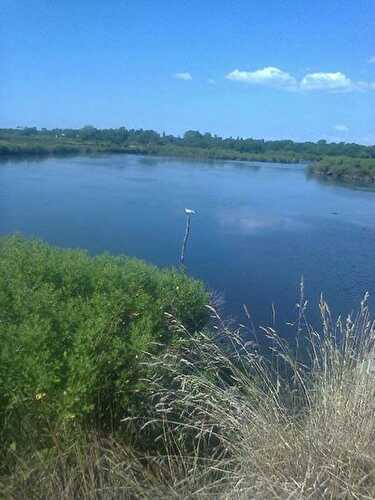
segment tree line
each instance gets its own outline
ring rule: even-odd
[[[0,129],[0,156],[18,156],[56,154],[56,155],[96,153],[123,153],[177,156],[204,159],[213,159],[276,162],[284,163],[309,162],[311,173],[353,182],[375,183],[375,147],[346,142],[330,143],[325,140],[300,142],[289,140],[270,140],[236,137],[222,137],[208,133],[202,133],[196,130],[188,130],[181,136],[177,136],[144,129],[129,129],[125,127],[102,129],[87,125],[79,129],[65,128],[50,129],[31,127],[18,127],[14,129]]]
[[[117,128],[100,129],[89,124],[79,129],[63,128],[48,129],[44,128],[40,129],[33,127],[21,127],[14,129],[0,129],[0,140],[12,139],[33,138],[38,141],[42,139],[57,139],[78,142],[98,142],[122,146],[138,145],[143,146],[168,146],[224,150],[235,151],[241,153],[253,153],[257,154],[276,153],[285,153],[297,156],[302,159],[313,159],[325,156],[346,156],[360,158],[375,158],[375,147],[343,142],[335,143],[330,143],[325,140],[300,142],[289,140],[270,140],[236,137],[223,137],[209,133],[202,133],[196,130],[188,130],[180,137],[151,130],[137,129],[129,129],[124,126]]]

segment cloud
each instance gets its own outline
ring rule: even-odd
[[[302,90],[315,91],[313,90],[319,91],[323,90],[334,91],[349,91],[353,90],[355,86],[351,80],[344,74],[340,72],[330,73],[319,72],[315,73],[310,73],[306,75],[301,81],[300,86]]]
[[[371,64],[375,64],[375,56],[373,56],[369,58],[368,62]]]
[[[247,84],[268,86],[280,89],[309,92],[319,91],[334,92],[347,92],[360,91],[364,92],[369,91],[375,91],[375,82],[357,81],[352,80],[342,72],[312,72],[308,73],[299,81],[292,75],[276,67],[266,67],[253,71],[244,71],[237,69],[225,75],[227,79]]]
[[[215,85],[216,83],[217,82],[213,79],[211,78],[206,81],[211,85]]]
[[[188,81],[192,80],[192,77],[190,73],[188,72],[179,72],[174,74],[174,78],[181,80]]]
[[[337,124],[339,125],[335,125],[334,129],[337,131],[342,132],[347,132],[349,131],[349,127],[343,124]]]
[[[242,82],[255,85],[265,85],[274,87],[291,89],[296,87],[297,83],[296,79],[288,73],[281,70],[275,67],[266,67],[252,72],[248,71],[241,71],[237,69],[226,75],[226,78],[230,80]]]

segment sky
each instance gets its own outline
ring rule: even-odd
[[[0,0],[0,127],[31,126],[54,128],[79,127],[89,124],[101,128],[122,126],[157,130],[180,135],[191,129],[227,136],[237,136],[274,139],[349,141],[375,145],[375,0],[369,0],[139,0]]]

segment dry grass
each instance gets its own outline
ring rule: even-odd
[[[327,305],[322,301],[320,305],[322,324],[319,334],[304,319],[304,305],[301,301],[297,329],[298,344],[289,347],[272,328],[264,328],[263,333],[272,356],[262,357],[252,342],[244,342],[242,331],[229,328],[216,317],[216,336],[203,332],[168,350],[165,355],[151,360],[157,373],[148,384],[153,404],[139,433],[159,435],[155,443],[159,453],[137,454],[115,439],[101,439],[97,436],[55,451],[48,457],[46,451],[38,451],[32,458],[18,462],[11,477],[3,478],[2,489],[5,498],[14,499],[44,498],[63,499],[148,499],[175,498],[262,499],[375,498],[375,380],[371,362],[374,351],[375,329],[369,315],[365,298],[356,318],[333,321]],[[171,318],[172,328],[184,329]]]

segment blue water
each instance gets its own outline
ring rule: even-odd
[[[192,230],[186,256],[187,271],[202,280],[224,297],[224,314],[245,322],[242,303],[247,304],[255,324],[271,322],[273,302],[276,312],[276,322],[280,325],[295,318],[300,278],[304,276],[306,296],[309,300],[311,318],[315,317],[320,293],[324,292],[333,312],[346,314],[356,308],[366,290],[375,295],[375,275],[373,261],[375,246],[375,192],[328,184],[309,177],[303,166],[172,159],[116,155],[102,155],[89,157],[0,162],[0,234],[19,232],[39,237],[59,246],[85,248],[94,255],[101,252],[124,253],[164,266],[177,265],[185,226],[184,207],[194,208],[198,214],[192,218]]]

